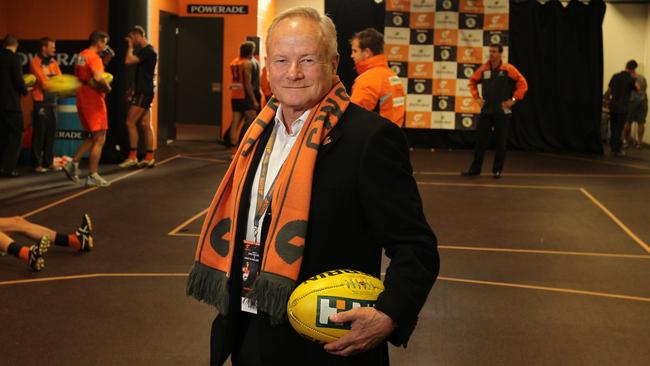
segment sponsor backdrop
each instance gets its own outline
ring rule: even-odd
[[[385,50],[390,66],[399,76],[407,89],[407,99],[405,128],[457,130],[474,130],[481,108],[473,101],[469,88],[469,79],[475,70],[487,57],[490,44],[499,43],[504,45],[504,61],[507,62],[508,46],[509,7],[508,0],[386,0]]]

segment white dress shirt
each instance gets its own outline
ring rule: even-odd
[[[270,157],[264,189],[265,198],[270,188],[289,154],[297,138],[309,115],[310,111],[308,110],[301,115],[297,120],[290,124],[292,133],[288,134],[283,122],[282,109],[281,104],[278,108],[275,116],[276,136]],[[256,238],[254,234],[254,228],[256,211],[258,188],[261,170],[261,160],[257,167],[251,190],[250,203],[246,233],[246,240],[259,243],[264,215],[261,216],[258,225],[258,232]]]

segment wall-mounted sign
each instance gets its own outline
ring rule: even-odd
[[[248,5],[198,5],[188,4],[187,7],[187,12],[190,14],[248,14]]]
[[[72,74],[74,73],[74,66],[76,62],[79,51],[80,52],[87,48],[89,43],[87,40],[56,40],[56,53],[55,57],[63,73]],[[33,57],[37,55],[40,51],[40,40],[21,40],[19,42],[19,46],[17,52],[23,67],[23,73],[29,73],[29,63]]]

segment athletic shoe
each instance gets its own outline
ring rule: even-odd
[[[90,218],[88,214],[83,214],[81,225],[76,229],[75,233],[81,245],[79,251],[84,252],[89,252],[94,248],[94,244],[92,234],[92,223]]]
[[[42,255],[48,250],[50,245],[50,241],[47,236],[43,236],[37,243],[29,247],[29,254],[28,263],[32,270],[37,271],[42,270],[45,266],[45,261]]]
[[[119,165],[120,168],[129,168],[134,166],[138,166],[139,164],[137,159],[132,159],[128,158],[121,163]]]
[[[64,172],[68,178],[69,179],[75,183],[79,181],[79,170],[78,165],[75,165],[73,161],[71,161],[62,166],[63,173]]]
[[[110,186],[110,182],[107,181],[97,173],[95,173],[91,175],[88,175],[85,182],[85,186],[88,187],[106,187]]]
[[[39,167],[36,167],[34,171],[37,173],[45,173],[49,170],[48,169],[41,166],[37,166]]]
[[[150,159],[152,160],[141,160],[138,164],[138,168],[153,168],[155,165],[155,159]]]
[[[44,235],[40,239],[37,243],[33,245],[33,246],[37,247],[39,256],[44,254],[48,251],[51,244],[51,241],[48,236]]]

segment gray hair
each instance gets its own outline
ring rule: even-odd
[[[267,30],[266,43],[266,50],[270,49],[270,39],[272,33],[279,22],[285,19],[297,17],[308,19],[318,23],[321,29],[321,40],[327,48],[327,55],[329,59],[337,55],[337,34],[335,26],[331,18],[326,15],[321,15],[315,8],[299,6],[288,9],[276,16],[272,23]]]

